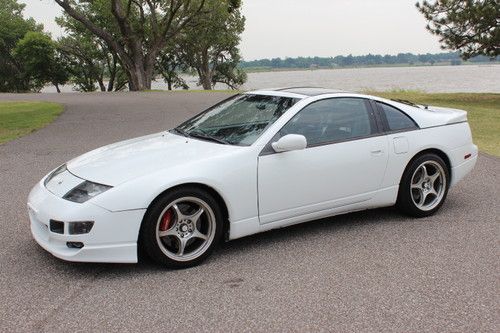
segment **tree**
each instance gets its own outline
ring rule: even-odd
[[[76,35],[78,36],[71,36],[63,37],[58,40],[58,46],[65,59],[68,64],[68,70],[71,76],[71,81],[76,85],[76,90],[86,92],[91,92],[97,89],[103,92],[108,91],[118,91],[125,88],[128,81],[127,77],[120,64],[116,55],[108,50],[109,49],[93,36]]]
[[[0,0],[0,91],[5,92],[11,91],[18,92],[28,91],[33,88],[33,84],[23,72],[22,64],[14,57],[13,51],[18,41],[24,37],[28,31],[42,31],[43,26],[37,24],[32,18],[26,19],[23,16],[24,4],[20,4],[15,0]]]
[[[61,58],[58,54],[54,43],[51,38],[47,34],[40,32],[29,31],[22,39],[18,41],[13,51],[14,58],[22,68],[23,75],[31,84],[33,89],[38,91],[48,83],[52,83],[56,88],[57,92],[60,92],[59,85],[65,84],[68,79],[68,74],[65,66]]]
[[[168,41],[177,35],[196,17],[202,12],[206,1],[216,2],[216,0],[95,0],[91,1],[85,0],[55,0],[64,10],[68,15],[79,22],[100,39],[116,54],[128,76],[129,90],[139,90],[150,89],[156,61],[161,50],[166,46]]]
[[[56,22],[65,29],[66,35],[58,40],[58,46],[68,63],[73,82],[76,86],[76,90],[87,92],[96,91],[96,83],[101,91],[115,91],[123,89],[127,83],[127,77],[116,54],[108,48],[107,44],[87,30],[82,24],[67,15],[56,18]],[[105,83],[105,78],[109,79],[107,85]]]
[[[161,74],[167,84],[168,90],[175,88],[189,89],[189,87],[185,81],[185,80],[180,77],[180,71],[184,71],[187,70],[187,65],[183,61],[181,57],[181,52],[179,46],[174,44],[175,45],[170,45],[161,51],[157,64],[157,72]]]
[[[247,78],[247,73],[238,67],[239,62],[241,58],[233,54],[228,60],[219,62],[215,67],[214,73],[212,77],[212,83],[214,87],[216,83],[222,83],[226,85],[230,88],[235,90],[246,82]]]
[[[500,54],[500,2],[497,0],[441,0],[429,1],[425,0],[422,2],[417,2],[416,6],[428,21],[427,29],[432,33],[439,36],[443,49],[450,49],[460,51],[462,58],[466,60],[477,55],[484,55],[493,58]]]
[[[179,43],[182,47],[182,57],[188,66],[194,69],[199,77],[199,83],[204,89],[209,90],[217,83],[223,83],[234,89],[246,81],[246,73],[237,67],[241,59],[238,47],[240,36],[244,29],[245,20],[240,11],[241,4],[240,0],[221,0],[208,3],[207,9],[204,14],[197,16],[192,25],[187,27],[179,36]]]
[[[460,60],[460,56],[458,52],[446,52],[448,53],[430,54],[421,54],[401,53],[397,55],[373,55],[371,54],[359,56],[337,56],[333,58],[329,57],[288,58],[282,61],[280,58],[270,59],[264,59],[249,61],[243,61],[238,65],[242,68],[260,68],[264,67],[277,68],[282,68],[287,66],[291,68],[309,68],[318,64],[321,67],[329,67],[333,64],[339,67],[356,65],[357,66],[364,66],[384,64],[390,65],[415,63],[419,62],[433,64],[437,62],[444,63],[450,63],[455,60]],[[469,60],[472,62],[489,62],[491,59],[485,56],[477,56]],[[498,61],[498,57],[494,58]]]

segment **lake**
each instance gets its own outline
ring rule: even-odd
[[[355,68],[347,68],[316,70],[286,71],[248,73],[248,82],[241,88],[245,90],[295,86],[318,86],[345,90],[350,91],[403,89],[419,90],[427,92],[491,92],[500,93],[500,64],[484,64],[482,65],[443,66],[397,67]],[[192,76],[183,76],[192,89],[202,89],[196,86],[197,78]],[[161,81],[155,81],[151,89],[167,89],[166,84]],[[46,87],[42,92],[55,92],[55,87]],[[62,91],[72,91],[72,86],[63,86]],[[216,89],[227,89],[226,85],[217,85]]]

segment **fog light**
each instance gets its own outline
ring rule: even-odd
[[[72,222],[68,223],[68,233],[71,234],[85,234],[90,232],[93,226],[94,222],[92,221],[85,221],[81,222]]]
[[[66,244],[68,248],[75,248],[80,249],[84,247],[84,244],[81,242],[67,242]]]

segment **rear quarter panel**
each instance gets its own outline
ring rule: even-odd
[[[459,166],[464,163],[464,156],[469,153],[472,154],[471,159],[477,158],[477,148],[472,142],[471,132],[467,122],[453,124],[426,128],[400,133],[393,133],[388,135],[389,141],[389,159],[387,168],[382,187],[384,188],[399,184],[404,171],[409,162],[417,155],[423,151],[429,149],[437,149],[445,153],[450,162],[452,170],[452,184],[455,184],[458,180],[454,179],[453,168]],[[396,143],[402,140],[407,140],[408,144],[408,148],[407,152],[398,151]]]

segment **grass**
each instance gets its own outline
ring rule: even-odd
[[[32,132],[35,130],[43,127],[54,120],[63,110],[63,106],[57,103],[43,102],[19,102],[10,101],[6,102],[0,102],[0,144],[1,144],[27,134]]]
[[[488,93],[427,93],[419,91],[403,90],[395,90],[386,92],[379,92],[369,91],[368,93],[386,98],[397,99],[403,99],[418,103],[430,105],[448,107],[460,109],[468,111],[468,120],[470,124],[475,144],[477,144],[482,152],[497,156],[500,156],[500,94]]]

